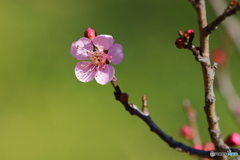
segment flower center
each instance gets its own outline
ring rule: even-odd
[[[93,52],[90,56],[89,58],[94,65],[105,64],[107,60],[108,56],[107,54],[101,51],[96,50],[98,51]]]

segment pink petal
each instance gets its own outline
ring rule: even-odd
[[[88,55],[87,52],[91,51],[93,50],[93,46],[90,39],[86,38],[83,38],[79,39],[79,40],[72,43],[70,52],[73,57],[79,60],[83,60],[87,59]]]
[[[111,62],[109,63],[118,64],[123,60],[124,55],[122,51],[122,46],[119,44],[113,44],[115,45],[111,46],[108,52],[108,54],[110,58],[108,60]]]
[[[94,46],[95,45],[98,47],[102,47],[106,50],[108,49],[113,45],[114,41],[113,37],[109,35],[100,35],[96,37],[93,39]]]
[[[101,65],[100,68],[97,73],[97,76],[95,78],[97,82],[98,83],[102,85],[104,85],[108,83],[112,80],[115,73],[115,70],[113,66],[109,65],[105,65],[105,69],[104,67],[103,69]]]
[[[81,61],[80,63],[79,61],[75,67],[75,74],[78,80],[82,82],[88,82],[93,80],[97,72],[94,68],[95,66],[90,62],[85,61]]]

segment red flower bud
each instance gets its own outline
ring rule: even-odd
[[[127,93],[122,93],[120,96],[120,100],[124,102],[128,102],[128,99],[129,97]]]
[[[90,39],[93,40],[97,35],[96,31],[92,29],[89,27],[89,29],[88,27],[84,33],[84,35],[85,37]]]
[[[193,131],[191,126],[185,125],[181,127],[180,130],[180,134],[187,140],[191,140],[193,137]]]
[[[206,151],[211,151],[215,150],[215,147],[213,143],[209,141],[210,142],[206,142],[203,146],[203,149]]]
[[[240,145],[240,135],[237,133],[233,133],[231,134],[226,138],[225,143],[230,146],[236,146]]]
[[[203,150],[203,149],[202,145],[194,145],[192,148],[199,150]]]
[[[221,49],[217,49],[212,52],[212,57],[213,61],[214,61],[221,65],[222,64],[224,64],[226,62],[227,58],[225,51]]]
[[[231,0],[229,4],[229,5],[233,7],[236,3],[236,0]]]
[[[193,41],[194,37],[194,30],[190,29],[189,29],[185,31],[183,35],[183,36],[191,42]]]
[[[181,38],[177,38],[175,41],[175,43],[176,47],[180,49],[185,48],[183,44],[183,39]]]

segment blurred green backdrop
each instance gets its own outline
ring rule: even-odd
[[[209,140],[206,120],[203,109],[203,85],[200,65],[194,59],[191,53],[186,50],[178,50],[174,45],[178,30],[193,29],[197,31],[195,11],[187,0],[183,1],[175,0],[170,1],[156,0],[145,1],[141,0],[136,2],[125,0],[120,1],[106,0],[99,1],[95,0],[64,0],[60,1],[34,0],[4,0],[0,4],[1,38],[0,50],[1,56],[0,70],[1,74],[0,105],[0,160],[7,160],[132,160],[180,159],[190,159],[194,158],[170,148],[154,134],[150,132],[148,127],[138,118],[130,115],[123,108],[120,103],[114,100],[112,84],[101,86],[94,81],[87,83],[82,83],[75,78],[74,67],[77,62],[69,53],[71,43],[81,38],[86,28],[90,27],[96,30],[98,34],[110,34],[115,38],[115,42],[123,45],[125,57],[122,63],[115,66],[117,76],[123,91],[128,92],[130,96],[130,101],[140,106],[142,95],[147,94],[151,116],[162,129],[177,140],[191,145],[179,136],[179,127],[187,122],[181,104],[183,99],[189,98],[198,112],[198,122],[203,142]],[[217,112],[221,119],[220,124],[224,136],[234,131],[240,132],[232,119],[220,94],[216,90],[217,102]],[[235,88],[240,88],[239,79],[239,70],[240,64],[236,54],[232,54],[231,66],[234,77]],[[211,50],[220,45],[220,29],[213,33],[211,37]],[[215,16],[208,5],[208,19],[212,20]],[[195,43],[198,43],[197,36]]]

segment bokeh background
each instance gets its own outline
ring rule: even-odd
[[[178,152],[172,149],[149,130],[148,126],[135,116],[130,116],[119,102],[115,101],[111,84],[103,86],[98,84],[94,81],[87,83],[82,83],[75,78],[74,67],[77,62],[69,53],[71,43],[81,38],[86,28],[90,27],[96,30],[98,34],[110,34],[115,38],[115,42],[123,45],[125,57],[122,63],[115,66],[117,76],[122,89],[130,95],[130,101],[141,107],[141,95],[147,95],[151,115],[155,122],[167,133],[179,141],[191,145],[179,135],[179,127],[187,123],[181,104],[183,99],[188,98],[198,112],[198,123],[203,142],[209,140],[205,115],[203,109],[204,104],[202,75],[200,66],[189,51],[177,49],[174,45],[178,30],[194,29],[197,33],[197,21],[195,11],[189,2],[176,0],[168,1],[159,0],[139,1],[120,0],[122,1],[104,0],[100,1],[94,0],[63,0],[59,1],[55,0],[4,0],[0,6],[1,35],[0,52],[1,56],[0,71],[0,159],[6,160],[130,160],[184,159],[188,160],[195,158],[186,154]],[[230,115],[225,103],[220,94],[216,89],[217,103],[217,113],[220,118],[220,124],[224,137],[232,132],[240,132]],[[230,58],[230,67],[232,72],[234,85],[240,93],[239,75],[240,61],[235,49]],[[213,33],[210,39],[212,50],[221,44],[221,28]],[[209,22],[215,17],[209,5],[207,4]],[[194,43],[198,44],[198,35]]]

